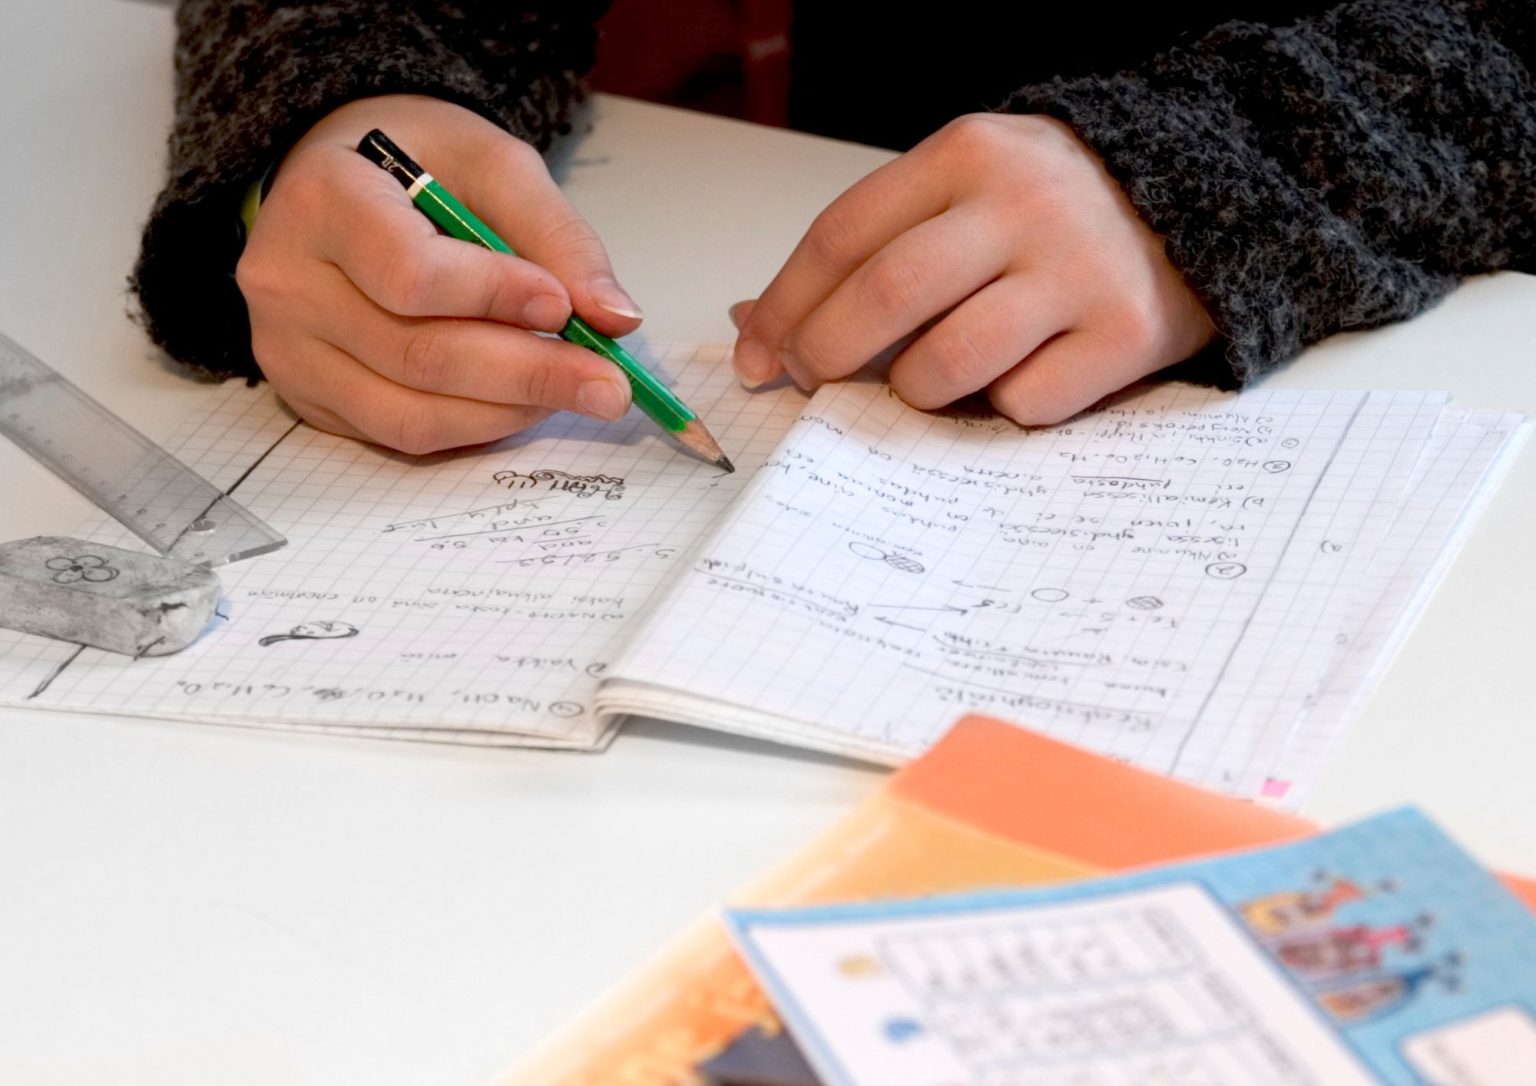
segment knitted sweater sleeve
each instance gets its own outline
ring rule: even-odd
[[[256,377],[246,310],[232,274],[241,246],[237,215],[243,190],[320,118],[350,99],[392,93],[423,93],[461,104],[499,123],[543,150],[568,125],[579,96],[581,75],[593,64],[596,20],[606,0],[458,0],[403,0],[388,4],[364,0],[181,0],[177,14],[175,121],[169,143],[169,178],[152,209],[131,283],[146,331],[173,357],[208,374]]]
[[[1142,217],[1165,239],[1170,258],[1205,302],[1224,338],[1226,367],[1217,360],[1214,376],[1242,383],[1334,332],[1404,319],[1430,305],[1468,274],[1499,269],[1536,271],[1536,5],[1530,0],[1354,0],[1285,28],[1231,22],[1134,70],[1112,77],[1063,80],[1022,88],[1003,108],[1013,112],[1045,113],[1067,122],[1099,153]]]

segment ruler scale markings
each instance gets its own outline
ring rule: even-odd
[[[211,567],[277,550],[287,541],[207,480],[133,428],[8,337],[0,333],[0,431],[158,551],[193,564]]]

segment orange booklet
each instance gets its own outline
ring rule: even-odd
[[[904,767],[821,836],[733,898],[731,904],[767,907],[912,896],[993,886],[1039,884],[1304,837],[1317,827],[1293,816],[1209,792],[1115,762],[1003,722],[968,716],[923,756]],[[501,1077],[495,1086],[689,1086],[698,1082],[694,1069],[752,1025],[777,1028],[770,1006],[734,950],[719,919],[713,913],[695,921],[657,955]],[[1509,879],[1510,886],[1536,909],[1536,884]]]

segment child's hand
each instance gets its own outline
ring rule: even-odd
[[[639,324],[641,313],[616,282],[601,241],[558,191],[536,151],[465,108],[424,96],[390,96],[352,101],[321,120],[286,155],[260,211],[235,275],[250,312],[253,354],[272,385],[301,416],[321,428],[417,454],[499,439],[564,408],[611,420],[628,410],[631,390],[619,369],[587,350],[534,332],[558,332],[573,310],[606,335],[625,335]],[[384,130],[527,259],[515,258],[440,235],[396,181],[354,150],[361,137],[375,126]]]
[[[850,188],[820,215],[755,306],[733,310],[740,330],[734,365],[743,382],[755,386],[785,371],[803,388],[847,376],[904,336],[920,332],[896,357],[889,375],[893,390],[916,408],[934,409],[983,388],[1000,412],[1028,426],[1059,421],[1147,374],[1193,355],[1215,336],[1209,315],[1165,255],[1162,240],[1143,223],[1095,154],[1063,124],[1045,117],[980,114],[959,119]]]

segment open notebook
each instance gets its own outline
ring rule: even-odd
[[[1129,761],[1242,795],[1278,794],[1276,772],[1308,775],[1405,622],[1456,532],[1524,433],[1521,417],[1447,409],[1444,394],[1248,391],[1237,397],[1179,385],[1135,392],[1061,427],[1026,432],[998,418],[916,413],[875,382],[830,385],[808,401],[792,388],[749,394],[735,386],[723,348],[642,348],[643,356],[701,413],[741,470],[726,476],[675,451],[638,415],[616,425],[563,416],[490,448],[416,459],[332,437],[296,423],[266,389],[229,388],[170,445],[292,540],[284,551],[220,569],[227,597],[214,628],[179,655],[136,660],[17,634],[0,634],[0,702],[398,738],[591,749],[603,747],[625,714],[641,713],[894,763],[919,752],[968,709],[1007,716]],[[136,545],[109,521],[75,532],[103,542]]]
[[[1381,672],[1527,428],[1523,416],[1447,409],[1443,393],[1250,391],[1238,396],[1176,385],[1129,393],[1061,426],[1025,433],[1001,420],[916,413],[874,382],[823,388],[800,415],[783,443],[629,633],[596,696],[600,712],[648,714],[896,764],[924,750],[960,713],[979,708],[1126,761],[1231,793],[1297,804],[1355,705]]]

